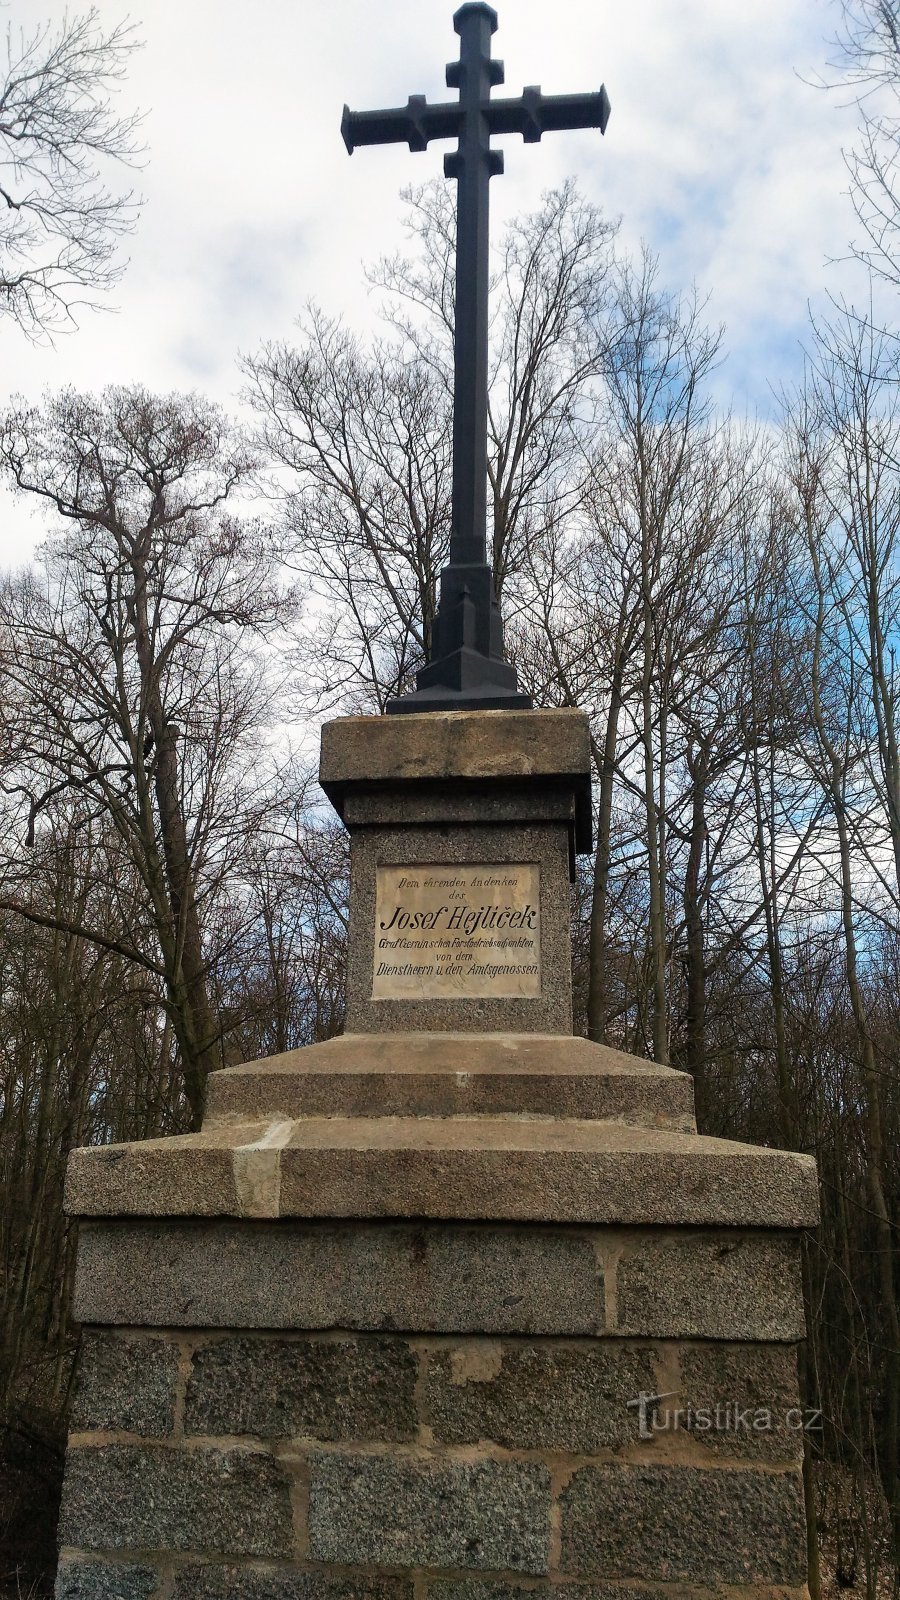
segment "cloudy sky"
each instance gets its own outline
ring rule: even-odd
[[[268,338],[286,336],[302,303],[313,298],[361,329],[373,320],[362,264],[402,243],[398,190],[441,171],[443,145],[412,156],[403,145],[345,153],[339,132],[342,103],[363,109],[403,103],[411,92],[445,99],[444,64],[458,53],[450,0],[139,0],[96,0],[107,28],[129,15],[140,24],[145,47],[134,59],[121,103],[146,109],[147,163],[137,182],[146,202],[113,313],[91,316],[53,348],[31,348],[14,327],[0,323],[0,399],[15,391],[36,398],[44,388],[139,381],[161,390],[196,388],[234,406],[239,383],[234,358]],[[827,0],[501,0],[494,50],[506,63],[505,95],[537,82],[548,93],[595,89],[605,82],[614,108],[607,133],[557,133],[532,146],[505,138],[506,175],[492,184],[493,219],[534,206],[542,191],[574,173],[584,193],[619,218],[627,246],[646,240],[660,256],[662,281],[676,290],[694,283],[710,298],[710,318],[726,325],[727,358],[716,378],[722,403],[765,416],[775,388],[798,373],[808,305],[820,305],[829,291],[861,299],[866,291],[858,267],[842,261],[853,224],[840,148],[854,137],[854,111],[809,83],[824,71],[839,10]],[[1,503],[7,562],[26,554],[40,529],[25,513]],[[27,26],[63,12],[63,0],[0,0],[0,15]]]

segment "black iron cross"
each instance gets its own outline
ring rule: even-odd
[[[503,171],[503,153],[491,149],[491,135],[520,132],[525,142],[537,142],[546,130],[598,127],[604,133],[611,108],[604,86],[595,94],[544,96],[538,87],[527,87],[519,99],[491,100],[491,88],[505,81],[502,61],[491,59],[491,37],[498,25],[495,10],[480,1],[462,5],[453,18],[460,41],[460,58],[446,67],[447,86],[460,89],[457,103],[428,104],[424,96],[410,96],[406,107],[357,114],[344,107],[341,131],[349,153],[359,145],[407,142],[411,151],[425,150],[431,139],[458,138],[458,150],[444,157],[445,175],[458,181],[454,371],[453,462],[450,561],[441,575],[440,603],[434,622],[430,661],[417,675],[417,692],[389,702],[389,712],[528,707],[531,699],[519,692],[514,668],[504,659],[501,621],[486,546],[487,484],[489,242],[489,178]]]

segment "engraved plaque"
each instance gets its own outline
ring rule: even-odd
[[[491,998],[540,996],[540,870],[538,864],[489,864],[427,864],[377,867],[373,984],[372,999]]]

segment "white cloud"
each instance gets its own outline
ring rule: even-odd
[[[252,7],[214,0],[145,0],[139,13],[146,45],[131,72],[126,94],[148,109],[149,163],[139,182],[147,201],[114,314],[90,317],[54,350],[33,350],[12,327],[0,324],[1,389],[35,396],[45,387],[139,381],[161,389],[198,387],[231,405],[238,386],[234,353],[289,332],[293,316],[309,296],[360,325],[373,316],[361,265],[402,242],[398,189],[441,170],[441,147],[412,157],[404,147],[360,150],[349,160],[338,133],[343,101],[358,109],[403,102],[410,92],[444,97],[443,64],[457,54],[449,0],[260,0]],[[765,408],[768,390],[796,372],[807,301],[860,280],[852,270],[823,265],[843,253],[852,223],[840,151],[853,130],[852,114],[801,80],[821,70],[836,11],[819,0],[754,0],[753,6],[718,0],[606,0],[504,0],[494,50],[506,61],[506,94],[537,82],[549,93],[595,88],[605,79],[614,108],[608,133],[552,135],[537,147],[506,139],[506,176],[493,185],[495,219],[532,206],[542,190],[575,171],[586,194],[623,218],[623,237],[632,246],[643,237],[660,253],[663,280],[676,290],[695,282],[712,296],[710,315],[727,323],[728,361],[718,377],[722,399]],[[18,512],[2,519],[16,537],[12,556],[30,547],[35,526]],[[116,0],[98,0],[102,17],[113,24],[127,8]],[[10,16],[22,15],[22,0],[12,0]]]

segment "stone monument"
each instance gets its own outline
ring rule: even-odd
[[[66,1207],[80,1222],[75,1308],[83,1330],[60,1527],[59,1600],[518,1600],[538,1595],[584,1600],[804,1596],[806,1559],[795,1347],[804,1330],[799,1267],[800,1232],[816,1220],[816,1170],[808,1157],[698,1136],[689,1077],[572,1036],[569,888],[575,854],[591,844],[590,753],[587,722],[580,710],[530,710],[506,661],[478,517],[461,479],[434,658],[397,716],[341,718],[323,728],[320,780],[352,836],[347,1033],[326,1043],[213,1074],[201,1132],[72,1153]],[[479,3],[457,13],[463,48],[456,80],[483,118],[496,65],[483,65],[494,13]],[[459,110],[409,103],[410,128],[459,133]],[[534,90],[523,95],[526,138],[551,103]]]

